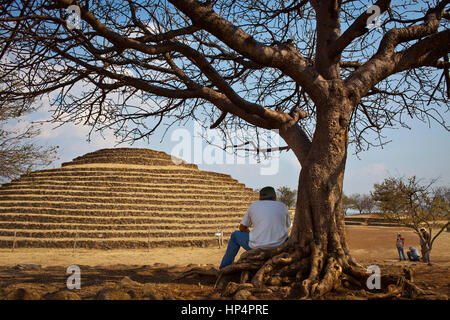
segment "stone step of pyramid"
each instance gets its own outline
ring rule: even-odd
[[[95,163],[95,159],[101,158],[105,158],[108,160],[104,163],[122,163],[122,159],[125,158],[128,165],[133,163],[133,158],[141,158],[146,160],[165,161],[169,161],[176,160],[178,164],[181,161],[184,165],[186,162],[182,160],[167,154],[164,152],[158,151],[142,148],[107,148],[91,152],[86,154],[75,158],[70,162],[67,163],[68,165],[72,165],[77,162],[82,161],[86,161],[86,163]]]
[[[159,230],[117,230],[104,230],[100,231],[84,230],[51,230],[19,229],[15,230],[5,229],[0,229],[0,237],[11,238],[13,239],[15,235],[20,238],[43,239],[73,238],[92,239],[127,239],[152,238],[178,238],[201,237],[206,238],[210,237],[214,238],[217,230],[204,228],[202,229],[183,229],[173,230],[169,229]],[[223,229],[229,234],[233,231],[232,227]]]
[[[17,207],[1,208],[0,215],[0,221],[5,220],[20,219],[20,215],[29,219],[37,219],[44,216],[53,217],[64,217],[68,219],[74,217],[82,219],[91,218],[108,218],[119,217],[124,219],[128,217],[135,219],[139,218],[143,219],[158,218],[176,218],[203,219],[212,218],[217,219],[221,217],[228,218],[237,216],[242,217],[246,210],[223,208],[220,210],[211,211],[210,209],[201,211],[197,208],[192,209],[189,211],[181,211],[174,209],[170,210],[170,208],[163,210],[146,211],[135,208],[127,210],[120,210],[116,209],[108,210],[87,209],[48,208],[44,207],[40,208],[36,207]]]
[[[74,161],[83,159],[94,158],[100,156],[105,156],[111,158],[115,156],[124,157],[135,156],[137,155],[153,159],[172,159],[173,157],[165,152],[148,149],[142,148],[105,148],[97,151],[88,153],[73,159]],[[109,161],[110,164],[114,161]]]
[[[249,198],[256,200],[255,194],[250,191],[246,192],[235,192],[232,190],[219,190],[216,188],[208,189],[206,194],[200,191],[207,191],[204,189],[193,188],[182,190],[177,190],[177,188],[112,188],[90,187],[46,185],[29,185],[27,186],[18,186],[7,188],[0,188],[0,195],[34,195],[57,195],[62,194],[75,196],[88,194],[92,196],[125,197],[132,195],[132,197],[158,198],[173,199],[189,198],[190,199],[208,199],[212,196],[225,199],[248,200]]]
[[[164,170],[160,169],[142,169],[132,168],[128,169],[120,168],[104,168],[96,167],[92,168],[64,167],[66,168],[54,169],[48,169],[34,172],[21,176],[24,177],[55,176],[108,176],[112,175],[141,176],[153,176],[162,177],[166,176],[173,177],[200,177],[210,179],[224,180],[237,181],[228,175],[219,173],[194,170],[182,170],[168,169]]]
[[[228,175],[200,170],[197,166],[183,163],[176,165],[170,155],[152,150],[129,148],[118,148],[101,150],[78,157],[59,168],[40,170],[23,176],[0,187],[0,247],[9,247],[15,232],[18,247],[71,247],[74,241],[73,236],[77,234],[77,246],[101,249],[147,247],[149,234],[153,246],[195,246],[218,245],[215,233],[219,230],[229,234],[237,228],[249,205],[258,198],[256,193]]]
[[[144,157],[132,156],[118,156],[114,157],[106,156],[99,156],[95,157],[91,157],[82,159],[74,160],[69,163],[62,163],[63,167],[71,165],[71,166],[76,165],[96,163],[110,163],[131,164],[151,166],[169,166],[177,164],[173,160],[167,159],[149,159]],[[188,168],[193,168],[197,169],[199,167],[194,164],[188,164],[182,163],[178,165]]]
[[[208,215],[223,215],[240,213],[242,214],[246,212],[247,208],[243,206],[237,207],[215,207],[213,211],[210,206],[202,207],[197,206],[189,207],[171,207],[165,206],[153,207],[149,210],[146,210],[140,206],[129,206],[107,207],[99,208],[94,206],[94,208],[85,208],[76,205],[68,206],[67,203],[63,203],[63,205],[58,207],[52,203],[42,203],[30,202],[36,204],[36,206],[29,206],[29,202],[25,205],[12,203],[7,207],[4,202],[0,207],[0,214],[13,213],[24,213],[25,210],[27,213],[46,214],[54,215],[73,214],[95,216],[144,216],[148,217],[155,216],[178,216],[180,217],[188,215],[198,214],[203,216]]]
[[[206,175],[202,175],[186,173],[171,174],[147,173],[134,172],[130,173],[110,171],[106,172],[98,171],[74,172],[68,172],[62,171],[45,174],[32,174],[22,177],[24,181],[25,180],[34,180],[42,178],[51,178],[60,180],[60,177],[64,179],[74,177],[84,177],[112,179],[123,178],[137,179],[141,178],[152,179],[160,179],[164,178],[169,179],[173,178],[190,180],[188,179],[205,179],[213,181],[235,183],[237,181],[228,177]]]
[[[144,199],[173,200],[181,201],[186,200],[203,200],[207,201],[213,199],[212,202],[215,199],[223,201],[236,201],[238,202],[255,200],[255,196],[251,194],[245,195],[228,192],[229,193],[223,193],[223,192],[215,194],[212,199],[211,195],[200,194],[193,192],[187,194],[184,192],[173,193],[155,192],[127,192],[127,190],[123,190],[122,192],[91,190],[88,195],[96,199],[101,198],[109,198],[113,197],[118,199],[127,198],[133,199],[134,198]],[[86,191],[58,190],[34,189],[22,189],[20,192],[20,196],[26,199],[29,197],[40,197],[45,196],[62,197],[86,197]],[[4,196],[12,196],[17,197],[18,189],[4,190],[0,189],[0,199]]]
[[[104,182],[114,182],[118,181],[129,182],[137,182],[141,184],[151,184],[182,183],[198,185],[215,185],[219,184],[228,185],[236,185],[243,186],[243,185],[234,181],[222,180],[204,179],[201,177],[180,178],[176,177],[149,177],[143,176],[141,177],[137,176],[133,177],[129,176],[112,175],[110,176],[61,176],[57,177],[51,176],[44,176],[24,177],[20,179],[20,182],[34,184],[42,182],[46,182],[48,183],[61,181],[68,182],[75,182],[79,183],[96,181],[98,185]]]
[[[152,192],[171,193],[171,191],[178,193],[182,192],[188,194],[218,194],[225,193],[246,194],[253,195],[257,200],[257,197],[253,191],[249,188],[243,188],[242,186],[234,184],[228,185],[222,185],[218,187],[214,185],[189,185],[177,183],[171,184],[145,184],[137,183],[115,182],[110,182],[99,184],[95,182],[78,182],[76,181],[69,183],[58,181],[44,182],[40,180],[39,184],[19,181],[4,184],[0,191],[18,190],[20,195],[21,190],[28,189],[65,190],[80,190],[89,192],[97,190],[107,190],[121,192],[125,191],[134,192]]]
[[[14,226],[15,229],[25,228],[28,224],[33,223],[38,226],[44,228],[51,224],[69,224],[72,226],[67,230],[73,230],[86,225],[109,226],[114,223],[116,230],[121,230],[122,226],[141,225],[148,230],[151,225],[156,225],[156,228],[168,229],[179,228],[183,229],[186,226],[194,226],[200,228],[219,225],[223,228],[230,227],[236,229],[241,221],[241,216],[235,216],[208,218],[202,219],[198,216],[194,222],[192,217],[187,217],[175,218],[171,217],[167,218],[139,218],[127,216],[123,217],[88,217],[64,215],[59,216],[43,215],[4,215],[0,220],[2,224]],[[160,227],[160,225],[166,225],[166,227]],[[24,225],[20,228],[19,225]]]
[[[12,202],[0,202],[0,206],[4,209],[11,210],[16,208],[20,208],[20,210],[29,210],[36,209],[40,211],[46,209],[58,209],[78,211],[85,210],[90,210],[95,211],[99,210],[107,216],[107,212],[122,211],[136,211],[158,213],[158,212],[162,214],[169,211],[172,212],[177,211],[177,214],[181,216],[188,216],[195,212],[209,214],[214,214],[214,212],[222,212],[226,211],[237,212],[241,212],[245,213],[245,207],[239,207],[217,206],[213,208],[209,206],[205,207],[194,207],[186,209],[186,208],[178,206],[158,206],[132,205],[108,204],[101,204],[95,203],[91,204],[72,202],[36,202],[31,201],[27,202],[22,202],[18,203]]]
[[[240,220],[234,219],[219,218],[221,219],[212,219],[195,222],[190,219],[179,219],[175,220],[165,219],[149,219],[142,223],[138,223],[120,224],[120,231],[131,230],[147,231],[176,230],[207,230],[212,231],[224,230],[224,225],[238,224]],[[86,230],[98,232],[105,230],[117,230],[117,224],[111,223],[116,221],[106,221],[102,224],[88,223],[78,223],[78,224],[67,222],[52,223],[50,222],[31,222],[23,221],[8,222],[2,221],[1,228],[3,230],[13,230],[13,231],[22,229],[31,230],[44,230],[48,231],[53,230],[63,230],[67,231]]]
[[[194,223],[197,225],[211,224],[216,222],[222,225],[233,225],[233,227],[237,227],[242,218],[242,214],[225,214],[212,216],[205,214],[194,214],[196,213],[181,215],[183,214],[174,213],[173,215],[148,217],[140,216],[118,216],[112,215],[94,216],[72,215],[68,214],[66,215],[30,214],[12,214],[6,213],[1,215],[0,220],[1,223],[13,222],[22,223],[28,222],[43,223],[72,223],[75,229],[77,225],[84,224],[93,224],[104,225],[114,223],[118,229],[125,224],[162,224],[164,223],[172,225],[186,224],[186,225]]]
[[[211,198],[201,199],[191,199],[187,198],[181,199],[167,199],[163,198],[159,199],[127,196],[129,197],[114,197],[115,201],[114,205],[125,205],[129,204],[138,205],[162,205],[171,207],[175,206],[179,207],[200,206],[221,207],[229,205],[233,207],[239,206],[243,201],[250,200],[250,198],[244,199],[215,199]],[[53,202],[59,203],[62,202],[86,204],[103,204],[111,199],[111,197],[105,196],[73,196],[65,194],[51,195],[31,194],[29,195],[0,195],[0,205],[3,203],[10,203],[12,202],[17,204],[30,202],[34,203],[39,202],[44,202],[48,203]]]
[[[24,248],[73,248],[76,243],[76,248],[91,249],[102,249],[106,250],[115,249],[140,249],[149,248],[149,243],[151,248],[164,247],[197,247],[218,246],[218,239],[214,237],[182,237],[160,238],[150,239],[150,243],[149,242],[148,238],[136,239],[127,239],[125,240],[121,238],[109,239],[89,239],[77,238],[75,242],[73,238],[43,239],[38,240],[30,238],[16,238],[15,246],[17,249]],[[13,240],[9,237],[0,237],[0,248],[11,248]],[[226,236],[223,241],[225,246],[227,242]]]

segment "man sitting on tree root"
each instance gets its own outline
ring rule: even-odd
[[[280,202],[276,201],[276,194],[273,187],[266,187],[260,190],[260,200],[255,202],[250,205],[240,224],[239,229],[233,232],[228,243],[227,249],[219,268],[221,269],[233,263],[235,257],[241,246],[247,251],[251,249],[265,249],[279,246],[285,242],[288,237],[288,230],[291,225],[291,221],[288,209],[286,205]],[[248,228],[253,227],[251,231]]]

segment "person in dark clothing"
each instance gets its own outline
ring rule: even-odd
[[[432,262],[430,260],[430,239],[431,241],[430,233],[426,231],[426,229],[422,227],[420,230],[423,240],[421,238],[421,243],[420,243],[422,248],[426,248],[428,251],[426,255],[427,261],[428,263]]]

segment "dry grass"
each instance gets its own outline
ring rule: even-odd
[[[157,263],[164,263],[170,265],[184,265],[192,263],[199,264],[212,264],[218,266],[225,251],[225,246],[220,249],[218,247],[198,248],[194,247],[180,248],[152,248],[148,251],[144,249],[110,250],[97,250],[77,249],[73,255],[72,249],[46,249],[18,248],[12,253],[10,249],[0,249],[0,265],[6,265],[10,266],[22,263],[40,264],[44,266],[67,266],[73,264],[97,266],[102,266],[118,264],[131,265],[145,265]],[[347,238],[352,253],[358,261],[375,263],[389,261],[396,262],[398,258],[395,242],[396,232],[401,231],[406,240],[406,246],[412,245],[418,248],[419,241],[417,236],[411,231],[407,229],[384,227],[358,226],[346,226]],[[432,261],[440,264],[450,266],[450,233],[444,232],[435,243],[431,257]]]

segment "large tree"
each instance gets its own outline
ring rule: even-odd
[[[148,137],[164,119],[172,118],[175,122],[208,114],[211,127],[228,132],[232,123],[234,129],[258,128],[277,131],[301,164],[294,224],[288,241],[279,248],[250,254],[221,273],[225,274],[242,269],[251,272],[253,287],[259,288],[271,277],[282,275],[306,297],[320,297],[339,285],[343,278],[363,282],[368,275],[352,258],[345,239],[342,199],[342,190],[348,144],[354,142],[357,151],[386,142],[381,130],[387,127],[408,126],[405,117],[436,121],[446,128],[442,114],[448,110],[448,55],[450,48],[448,22],[448,1],[403,1],[395,5],[386,0],[369,3],[362,1],[313,0],[309,1],[259,0],[178,0],[78,1],[67,0],[37,1],[7,1],[2,5],[0,23],[1,56],[8,59],[1,68],[18,72],[29,90],[21,93],[5,90],[0,94],[19,99],[54,93],[54,121],[79,121],[98,129],[112,128],[127,141]],[[65,8],[78,5],[81,21],[76,21],[77,10],[69,16]]]

